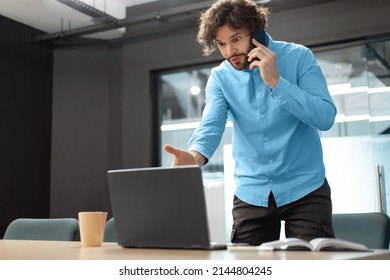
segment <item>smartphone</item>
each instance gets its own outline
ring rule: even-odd
[[[253,38],[260,43],[265,46],[267,46],[267,38],[264,30],[259,29],[252,33],[252,38]],[[252,47],[251,49],[255,48],[256,46],[251,42]],[[257,58],[253,59],[256,60],[260,60]]]
[[[252,33],[252,38],[253,38],[260,43],[265,46],[267,46],[267,40],[266,35],[264,30],[259,29]],[[256,47],[255,46],[252,42],[252,48]]]

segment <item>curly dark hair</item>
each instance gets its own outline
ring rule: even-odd
[[[213,53],[216,49],[214,41],[217,30],[222,26],[227,25],[231,28],[237,29],[241,28],[245,28],[252,32],[259,29],[265,30],[270,12],[268,8],[264,7],[258,6],[254,0],[218,0],[207,10],[200,15],[199,22],[199,30],[197,36],[197,40],[203,47],[203,54],[207,56]]]

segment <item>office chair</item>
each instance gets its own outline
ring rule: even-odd
[[[364,244],[371,249],[389,249],[390,233],[390,219],[388,215],[378,212],[374,212],[372,213],[361,213],[339,214],[333,214],[333,226],[336,238]]]
[[[116,232],[115,225],[114,217],[112,217],[106,222],[105,229],[104,233],[103,242],[117,242]]]
[[[3,239],[30,240],[45,240],[68,241],[75,241],[79,240],[79,224],[77,219],[71,218],[63,218],[49,219],[20,218],[11,222],[8,226],[4,235]]]

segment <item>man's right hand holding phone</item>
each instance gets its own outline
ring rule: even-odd
[[[256,39],[252,38],[252,42],[255,46],[248,54],[248,62],[250,62],[249,69],[252,70],[257,66],[260,70],[260,74],[263,80],[271,89],[275,88],[279,80],[279,75],[277,67],[277,59],[275,54],[268,48],[257,41]]]

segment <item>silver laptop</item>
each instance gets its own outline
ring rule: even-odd
[[[201,169],[199,166],[183,166],[174,168],[160,167],[134,169],[112,170],[108,171],[109,190],[117,237],[118,244],[124,247],[149,248],[213,249],[226,249],[226,244],[214,244],[210,241],[205,198]]]

